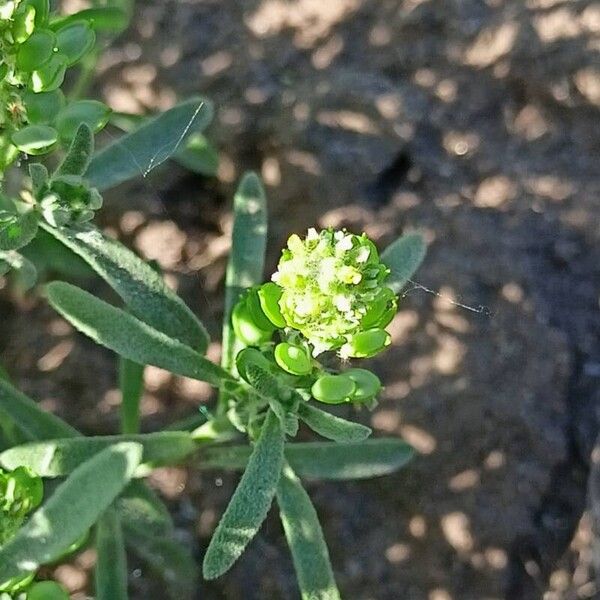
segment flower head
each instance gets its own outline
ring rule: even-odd
[[[372,356],[389,343],[389,337],[383,330],[395,312],[397,306],[395,293],[384,285],[390,270],[381,262],[376,248],[365,234],[357,235],[341,230],[326,229],[320,232],[310,228],[305,239],[292,235],[283,251],[277,271],[271,279],[283,290],[279,299],[279,308],[287,326],[300,332],[314,348],[315,355],[328,350],[338,350],[341,356]],[[359,340],[365,340],[365,333],[371,342],[368,348]]]

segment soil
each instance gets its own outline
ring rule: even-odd
[[[242,171],[259,170],[266,181],[271,212],[268,272],[276,266],[278,251],[289,234],[317,224],[367,232],[383,247],[406,229],[424,230],[430,244],[426,262],[404,295],[390,350],[372,364],[387,386],[376,411],[357,415],[380,435],[404,436],[420,453],[414,462],[396,475],[362,482],[309,484],[309,490],[320,515],[343,597],[352,600],[509,600],[594,598],[597,594],[592,563],[593,530],[585,502],[591,453],[598,430],[600,366],[600,69],[600,8],[591,1],[362,0],[152,1],[139,3],[131,29],[113,44],[100,65],[98,93],[117,110],[150,111],[199,92],[214,101],[217,115],[207,134],[222,154],[217,178],[196,177],[173,165],[110,194],[101,218],[106,228],[163,268],[167,278],[218,339],[231,220],[229,200]],[[19,298],[0,290],[0,360],[24,391],[89,434],[115,431],[118,413],[114,357],[71,331],[41,300]],[[297,598],[293,569],[276,514],[272,514],[237,566],[218,582],[199,583],[198,598],[256,599]],[[160,470],[151,480],[171,505],[183,538],[193,545],[199,562],[235,483],[235,477],[199,473],[192,467]],[[199,402],[211,403],[208,387],[149,368],[143,405],[145,431],[194,412]],[[137,599],[163,597],[150,574],[135,570],[131,583]],[[86,565],[81,561],[56,573],[75,590],[86,589]],[[218,357],[216,341],[209,352]]]

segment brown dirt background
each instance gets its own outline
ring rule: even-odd
[[[596,597],[592,526],[585,504],[590,457],[598,427],[600,360],[600,174],[600,7],[593,2],[574,0],[378,0],[179,0],[139,2],[131,29],[109,47],[100,65],[97,93],[117,110],[143,112],[167,107],[197,92],[213,100],[217,115],[207,134],[222,152],[218,178],[205,179],[172,165],[111,193],[100,218],[105,227],[147,258],[158,260],[168,279],[218,339],[231,220],[230,201],[237,180],[246,168],[258,169],[266,181],[271,212],[268,271],[272,271],[287,235],[317,224],[366,231],[383,247],[405,230],[422,229],[430,242],[429,254],[393,325],[393,346],[372,364],[387,386],[377,410],[357,416],[380,435],[403,436],[420,452],[410,467],[393,476],[361,482],[308,485],[320,515],[343,597],[350,600],[578,599]],[[18,297],[0,289],[0,359],[23,390],[89,434],[115,432],[119,416],[114,357],[71,331],[40,299]],[[274,512],[237,566],[218,582],[199,584],[197,598],[256,599],[297,598],[292,565]],[[170,503],[182,537],[200,559],[235,483],[235,477],[200,474],[192,466],[159,470],[151,481]],[[198,403],[212,401],[204,385],[148,368],[143,406],[145,431],[194,412]],[[89,553],[55,573],[82,599],[93,557]],[[130,579],[135,598],[163,598],[163,590],[136,562]],[[209,353],[218,357],[217,341]]]

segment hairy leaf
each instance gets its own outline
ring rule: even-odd
[[[38,229],[39,215],[35,210],[30,210],[22,214],[6,217],[0,212],[0,250],[5,251],[20,249],[30,243],[34,238]]]
[[[87,177],[92,185],[101,190],[105,190],[137,176],[146,177],[150,171],[166,160],[179,149],[184,139],[192,132],[202,131],[212,120],[213,112],[212,104],[208,100],[201,98],[192,98],[166,111],[143,125],[132,133],[125,135],[96,153],[87,172]]]
[[[425,242],[421,234],[417,233],[411,233],[402,236],[386,248],[381,255],[381,261],[392,270],[386,284],[398,294],[409,281],[424,259],[427,250]]]
[[[315,407],[309,404],[304,403],[299,406],[298,414],[301,420],[305,422],[313,431],[326,438],[339,442],[352,442],[365,440],[371,433],[371,429],[363,425],[345,420]]]
[[[13,387],[8,381],[0,379],[0,409],[14,424],[24,437],[30,440],[42,440],[73,437],[79,435],[76,430],[56,416],[43,410],[38,404]]]
[[[203,564],[203,574],[206,579],[215,579],[227,571],[232,566],[255,535],[266,517],[275,494],[283,463],[284,434],[279,419],[269,410],[258,440],[251,455],[246,469],[227,508],[220,521],[210,542]]]
[[[289,466],[284,466],[277,490],[277,500],[280,510],[280,515],[287,541],[291,550],[301,594],[303,600],[341,600],[332,571],[329,554],[317,514],[307,493],[302,486],[300,481]]]
[[[166,506],[153,490],[138,480],[132,480],[115,502],[115,506],[119,513],[122,522],[138,529],[146,532],[150,535],[160,536],[172,533],[173,529],[173,522],[170,514]]]
[[[95,582],[96,600],[127,600],[127,563],[123,536],[120,519],[116,510],[111,506],[102,516],[98,522],[96,532],[96,546],[97,558],[95,572]]]
[[[321,442],[295,443],[285,444],[285,458],[301,478],[331,480],[363,479],[390,474],[404,466],[414,455],[414,449],[402,440],[390,438],[379,438],[362,442],[342,443]],[[201,468],[228,469],[240,470],[245,468],[252,450],[248,446],[219,446],[203,449],[198,463]]]
[[[173,431],[144,434],[88,437],[76,437],[29,443],[9,449],[0,454],[0,464],[8,469],[14,469],[19,466],[26,466],[38,475],[49,478],[65,476],[106,448],[124,442],[134,442],[142,446],[143,453],[140,465],[146,467],[177,463],[195,451],[196,447],[190,433]],[[146,475],[148,468],[138,469],[137,475]]]
[[[88,530],[108,507],[132,477],[142,456],[142,446],[131,442],[124,442],[104,450],[76,469],[65,482],[60,485],[44,505],[34,513],[30,519],[0,550],[0,582],[35,571],[40,565],[53,561]]]
[[[107,347],[123,357],[138,363],[151,365],[166,369],[172,373],[208,382],[217,387],[226,379],[230,378],[229,374],[189,347],[176,340],[172,339],[129,314],[72,285],[62,282],[52,282],[46,286],[46,294],[51,305],[75,327],[98,343]]]
[[[209,337],[203,325],[185,304],[165,283],[162,277],[149,265],[117,241],[107,237],[93,227],[64,229],[56,229],[44,223],[44,229],[88,263],[93,270],[105,280],[122,299],[134,316],[167,335],[176,339],[203,354],[208,346]]]
[[[77,129],[68,151],[63,161],[58,168],[55,175],[71,175],[80,176],[84,174],[90,162],[94,149],[94,140],[93,133],[89,125],[85,123],[81,123]]]
[[[267,230],[267,219],[266,196],[260,179],[254,172],[248,172],[243,177],[234,198],[234,222],[232,236],[232,246],[226,274],[225,310],[223,324],[223,352],[222,365],[229,370],[232,366],[235,353],[235,337],[231,324],[231,312],[243,291],[261,283],[263,278]]]

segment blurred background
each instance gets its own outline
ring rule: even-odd
[[[594,461],[600,399],[600,4],[583,0],[146,0],[137,3],[131,27],[104,51],[94,92],[116,111],[146,113],[167,108],[193,94],[203,94],[215,102],[216,116],[206,135],[221,154],[216,177],[197,176],[172,163],[111,193],[99,217],[102,225],[147,259],[156,260],[172,284],[219,340],[225,264],[230,245],[232,193],[243,171],[255,168],[265,179],[271,213],[267,275],[273,271],[288,234],[314,226],[330,226],[368,233],[382,248],[405,230],[423,230],[431,247],[424,265],[402,299],[401,310],[392,324],[393,345],[371,365],[386,385],[376,411],[359,415],[381,435],[402,436],[418,450],[417,459],[397,475],[363,482],[310,484],[309,488],[323,523],[341,593],[349,600],[570,600],[599,597],[594,571],[594,500],[600,497]],[[115,357],[74,332],[41,300],[0,289],[0,359],[22,390],[88,433],[114,433],[119,420]],[[271,515],[244,557],[224,579],[199,585],[198,599],[296,599],[293,568],[276,515]],[[237,478],[196,472],[193,468],[159,469],[150,481],[170,503],[182,539],[193,547],[199,562]],[[148,367],[143,401],[144,431],[196,412],[199,403],[212,403],[209,386]],[[84,598],[94,554],[87,552],[54,574],[79,598]],[[163,597],[152,575],[133,562],[131,584],[137,599]],[[69,12],[86,6],[82,1],[63,2]],[[208,353],[217,360],[221,346],[215,340]]]

